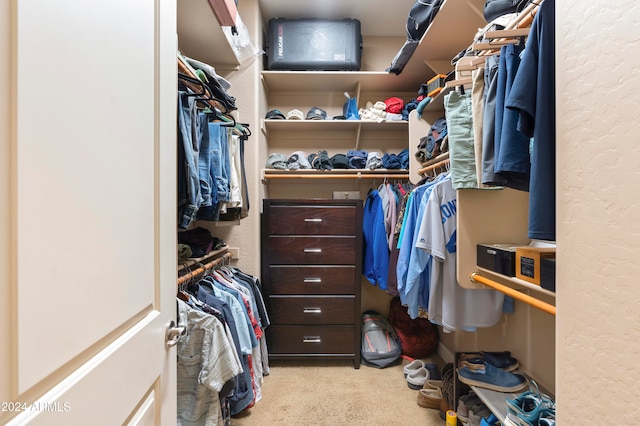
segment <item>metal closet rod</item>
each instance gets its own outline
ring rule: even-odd
[[[485,285],[532,306],[554,316],[556,315],[556,307],[519,291],[501,284],[482,276],[476,271],[470,275],[471,280]]]
[[[178,277],[177,281],[177,285],[180,285],[197,276],[207,271],[215,268],[222,264],[228,262],[232,257],[232,253],[227,251],[224,255],[204,264],[200,267],[184,275]]]

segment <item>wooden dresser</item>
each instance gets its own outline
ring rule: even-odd
[[[300,200],[265,199],[263,204],[262,227],[262,279],[265,290],[271,322],[267,330],[267,341],[270,358],[293,358],[316,357],[353,359],[354,367],[360,368],[360,297],[362,253],[362,201],[322,199]]]

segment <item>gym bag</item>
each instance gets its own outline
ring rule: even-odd
[[[393,328],[387,319],[375,311],[365,311],[362,315],[362,339],[361,348],[362,362],[367,365],[377,368],[384,368],[393,365],[399,360],[401,353],[401,349],[400,342]]]

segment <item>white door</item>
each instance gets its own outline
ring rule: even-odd
[[[0,0],[0,335],[0,424],[65,425],[175,424],[175,349],[165,346],[165,325],[175,317],[176,269],[176,155],[176,1],[160,0]]]

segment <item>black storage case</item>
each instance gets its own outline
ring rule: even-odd
[[[267,61],[267,70],[316,71],[356,71],[361,69],[362,44],[361,25],[359,20],[353,19],[332,20],[324,19],[296,19],[274,18],[268,22]]]
[[[516,254],[515,245],[507,244],[477,244],[477,265],[500,274],[501,274],[511,277],[515,277],[515,260]]]

